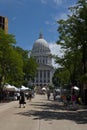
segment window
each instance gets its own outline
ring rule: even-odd
[[[46,71],[44,69],[44,79],[46,76]]]
[[[48,78],[48,83],[50,83],[50,80]]]
[[[46,80],[44,80],[44,83],[46,83]]]
[[[40,80],[40,83],[42,83],[42,80]]]
[[[3,21],[2,17],[0,17],[0,23],[4,22]]]
[[[48,77],[50,77],[50,71],[48,69]]]
[[[38,73],[37,71],[36,77],[38,77]]]
[[[39,64],[39,59],[37,61]]]
[[[42,70],[40,70],[40,76],[42,79]]]
[[[38,83],[38,80],[35,81]]]
[[[4,29],[4,24],[2,27],[3,31]]]

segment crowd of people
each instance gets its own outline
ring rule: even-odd
[[[60,99],[62,101],[64,105],[64,106],[68,106],[73,105],[71,106],[75,108],[77,104],[81,105],[82,104],[82,100],[80,95],[79,92],[77,92],[73,90],[72,93],[65,94],[61,94]],[[48,100],[52,99],[53,96],[53,100],[54,100],[58,99],[56,97],[58,96],[56,90],[53,90],[52,95],[51,97],[51,92],[48,88],[47,93],[47,98]]]
[[[64,105],[64,106],[68,106],[72,104],[73,108],[74,106],[75,108],[76,104],[82,104],[82,101],[80,96],[79,93],[78,93],[73,90],[71,91],[73,92],[66,94],[61,94],[60,98],[59,96],[60,100],[61,101],[62,101]],[[20,91],[16,93],[17,100],[19,101],[19,106],[20,108],[23,107],[25,108],[26,100],[27,100],[31,101],[32,99],[35,95],[35,91],[33,90],[29,90],[26,92],[22,90],[20,90]],[[60,92],[58,89],[57,92],[55,88],[53,91],[48,88],[49,89],[43,90],[42,89],[43,94],[46,94],[47,96],[47,100],[49,100],[53,98],[54,101],[58,99],[57,98]]]

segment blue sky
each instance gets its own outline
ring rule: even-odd
[[[69,13],[68,7],[70,7],[74,5],[77,1],[78,0],[0,0],[0,15],[8,17],[8,21],[9,33],[14,34],[17,42],[17,46],[19,46],[24,49],[27,50],[31,50],[35,41],[37,40],[40,32],[42,32],[45,40],[49,43],[51,49],[55,52],[57,48],[55,45],[55,43],[58,39],[58,34],[57,29],[58,27],[57,20],[62,19],[66,19],[66,18]]]

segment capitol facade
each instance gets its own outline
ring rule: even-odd
[[[37,40],[36,40],[33,46],[31,53],[31,57],[34,57],[35,58],[37,63],[38,63],[37,73],[35,78],[33,82],[32,81],[32,85],[41,87],[42,88],[43,86],[46,87],[50,85],[52,85],[52,79],[54,72],[54,67],[52,65],[52,56],[51,52],[49,48],[49,46],[47,42],[43,37],[41,33],[39,37]]]

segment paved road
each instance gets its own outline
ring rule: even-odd
[[[31,102],[27,101],[26,108],[19,108],[18,101],[16,101],[9,103],[5,103],[7,104],[0,105],[0,130],[87,130],[87,110],[71,111],[65,109],[60,103],[52,101],[47,101],[46,96],[47,95],[36,95],[35,97]]]

